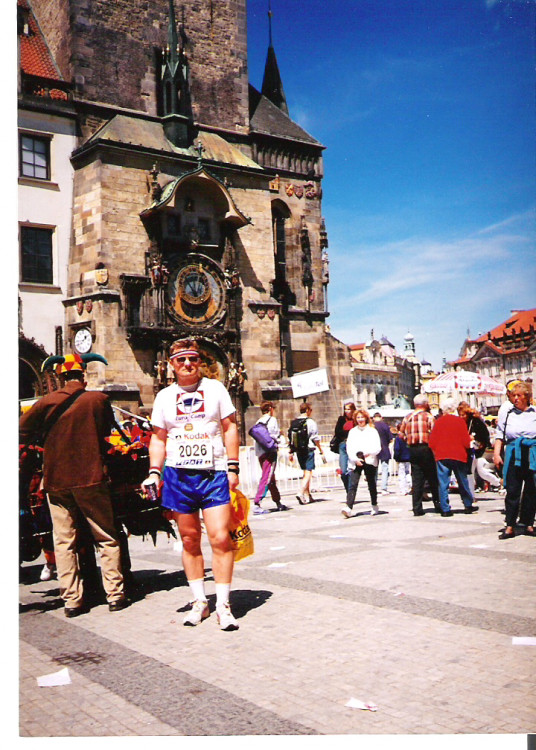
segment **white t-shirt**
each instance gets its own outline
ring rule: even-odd
[[[220,381],[203,377],[197,386],[184,388],[175,383],[161,390],[155,397],[151,419],[153,426],[165,429],[168,433],[166,445],[166,464],[184,468],[226,470],[227,465],[220,421],[234,413],[235,409],[228,391]]]

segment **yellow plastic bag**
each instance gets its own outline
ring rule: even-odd
[[[240,490],[230,491],[231,502],[230,503],[231,517],[229,531],[235,552],[235,562],[252,555],[254,552],[254,546],[252,532],[248,522],[248,518],[250,506],[249,500]]]

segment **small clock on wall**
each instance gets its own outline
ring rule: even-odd
[[[79,353],[83,354],[87,353],[91,350],[93,341],[91,331],[87,328],[81,328],[76,331],[74,338],[74,344],[75,348]]]

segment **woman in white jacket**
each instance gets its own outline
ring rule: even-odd
[[[348,462],[349,479],[346,503],[347,507],[342,510],[342,515],[346,518],[351,518],[356,493],[361,475],[364,471],[369,490],[372,507],[371,515],[377,515],[379,511],[377,499],[376,477],[378,462],[378,455],[381,450],[381,444],[379,434],[374,426],[371,418],[366,410],[358,409],[354,414],[354,421],[356,426],[349,431],[346,445],[349,463]]]

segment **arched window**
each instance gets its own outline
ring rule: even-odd
[[[287,206],[281,201],[277,200],[272,203],[272,218],[273,240],[275,272],[275,280],[274,289],[276,296],[282,301],[286,296],[287,286],[287,259],[286,236],[286,223],[290,216],[290,212]]]

